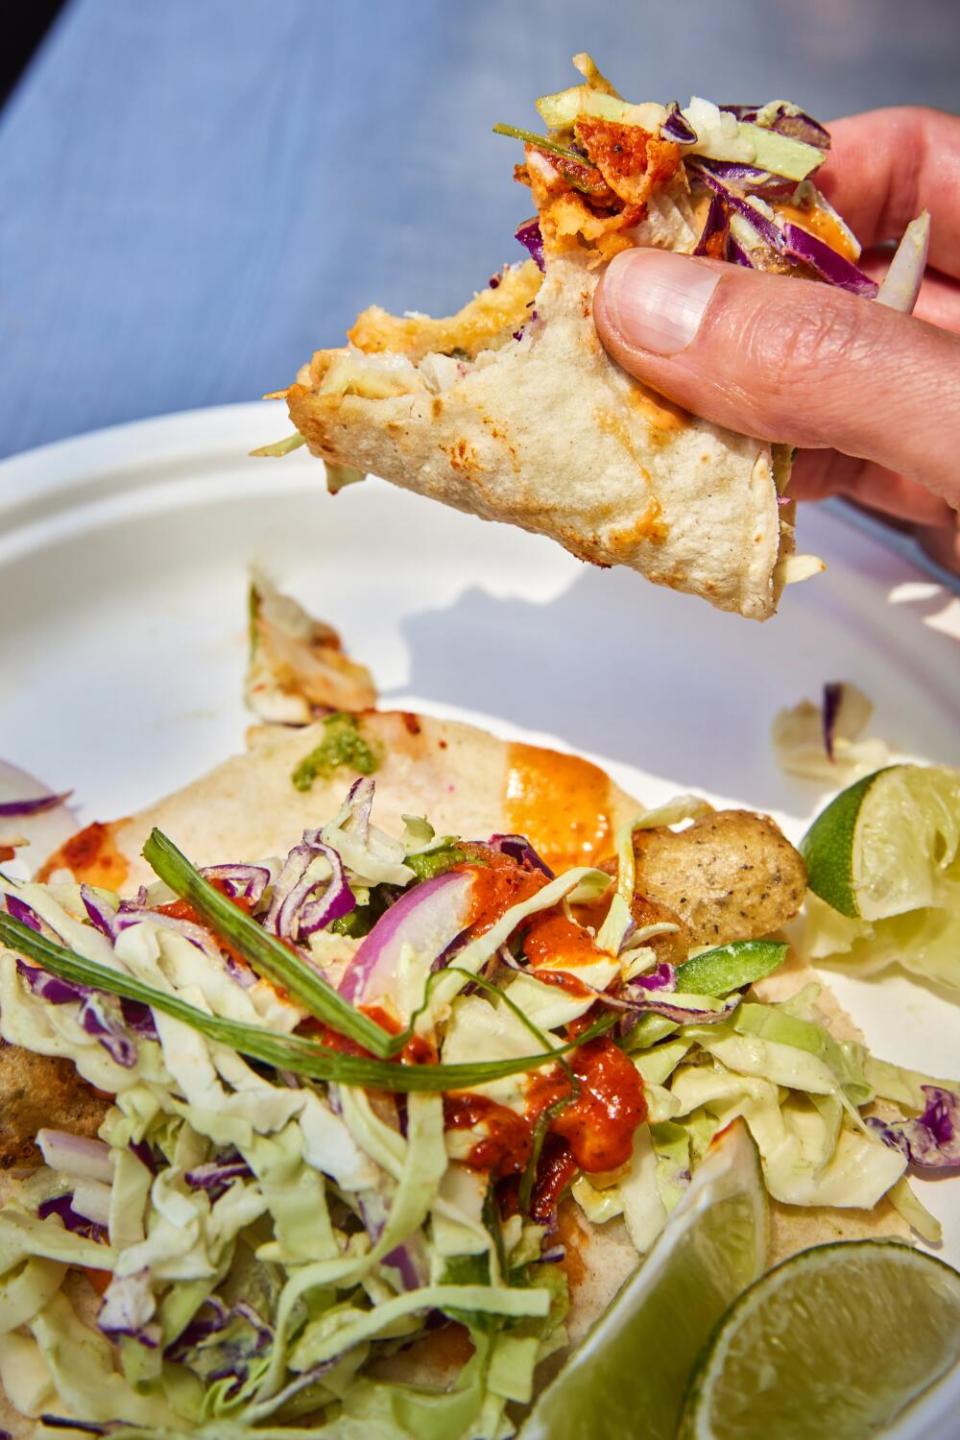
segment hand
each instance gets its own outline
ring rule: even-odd
[[[925,109],[887,109],[836,122],[831,128],[833,148],[816,181],[865,246],[862,267],[878,279],[889,261],[868,248],[900,237],[908,222],[926,208],[932,216],[930,262],[913,318],[819,282],[766,274],[712,260],[636,248],[614,257],[598,289],[593,310],[600,338],[616,361],[639,379],[700,416],[735,430],[800,447],[789,492],[805,500],[839,493],[908,523],[940,562],[960,571],[960,151],[960,118]]]

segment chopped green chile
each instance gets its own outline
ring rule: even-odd
[[[364,776],[374,774],[382,762],[381,752],[361,735],[359,717],[346,712],[336,711],[324,718],[325,735],[323,741],[306,755],[297,765],[291,775],[291,782],[296,790],[309,791],[317,778],[329,779],[339,767],[344,766]]]
[[[678,967],[676,975],[676,989],[688,993],[721,997],[769,975],[784,962],[788,948],[787,943],[764,940],[747,940],[733,942],[704,952],[689,959]]]

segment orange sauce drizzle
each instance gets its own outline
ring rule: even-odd
[[[505,808],[509,829],[526,836],[548,864],[557,871],[577,865],[594,864],[610,852],[611,821],[610,812],[610,780],[600,768],[581,758],[519,743],[509,745],[505,791]]]
[[[852,262],[857,259],[857,252],[842,228],[833,216],[826,211],[817,208],[807,209],[784,203],[777,203],[775,207],[780,218],[794,224],[821,239],[834,250]]]
[[[128,859],[120,850],[114,838],[117,822],[106,823],[94,822],[75,834],[50,856],[38,872],[37,879],[43,883],[57,870],[66,869],[72,872],[75,880],[115,891],[120,889],[127,877],[129,869]]]

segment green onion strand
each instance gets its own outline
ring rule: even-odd
[[[524,141],[548,153],[556,155],[587,169],[597,170],[598,180],[601,174],[596,166],[587,158],[576,151],[564,146],[549,138],[524,129],[503,124],[498,124],[493,127],[493,133]]]
[[[209,1014],[176,996],[145,983],[128,974],[79,955],[51,941],[11,917],[0,914],[0,942],[16,954],[35,962],[53,976],[147,1005],[188,1025],[209,1039],[277,1069],[285,1069],[317,1080],[401,1092],[461,1090],[558,1062],[559,1057],[607,1031],[616,1017],[605,1016],[576,1038],[554,1049],[523,1057],[473,1063],[410,1065],[332,1051],[308,1038],[276,1032],[266,1028]]]
[[[189,902],[203,921],[240,953],[258,975],[283,988],[308,1010],[310,1014],[383,1059],[397,1052],[397,1039],[347,1001],[309,964],[267,931],[204,878],[167,836],[154,827],[143,848],[143,855],[156,873],[181,898]]]

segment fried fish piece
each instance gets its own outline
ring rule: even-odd
[[[715,811],[678,832],[665,827],[636,831],[633,841],[636,864],[635,907],[644,902],[667,908],[686,926],[690,945],[716,945],[768,935],[798,913],[806,890],[806,872],[802,858],[770,817],[739,809]]]
[[[80,1078],[71,1060],[34,1053],[0,1041],[0,1170],[38,1164],[41,1159],[35,1143],[36,1131],[45,1127],[60,1129],[82,1136],[94,1137],[112,1101],[101,1096]]]

